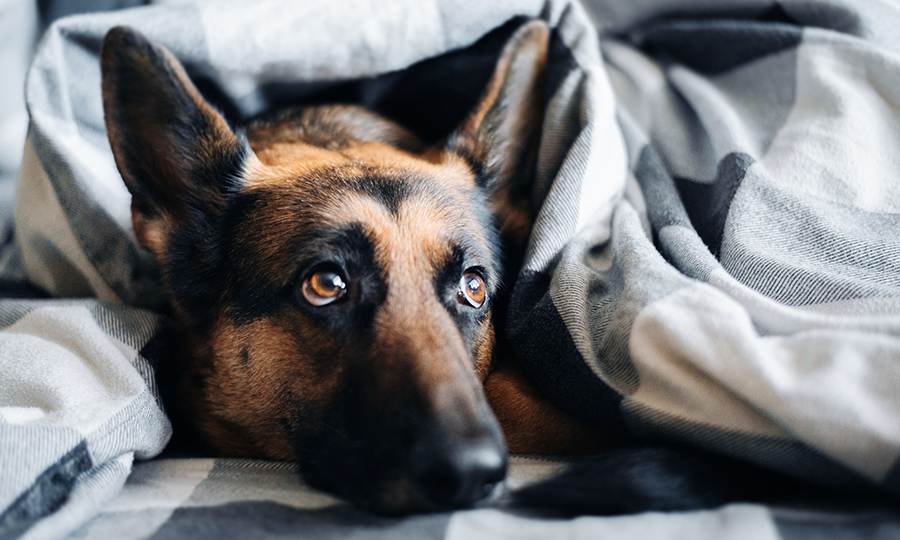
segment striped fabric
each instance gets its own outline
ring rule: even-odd
[[[717,510],[686,513],[655,513],[607,518],[585,516],[574,519],[542,519],[485,508],[461,512],[393,518],[374,516],[301,485],[293,465],[247,460],[180,459],[152,461],[138,464],[119,495],[96,517],[71,534],[70,539],[239,540],[254,538],[293,538],[387,540],[404,539],[431,540],[544,540],[558,538],[586,539],[603,538],[722,540],[785,540],[845,538],[892,538],[900,533],[900,523],[883,514],[834,512],[826,514],[742,504],[730,505]],[[518,483],[528,483],[551,474],[560,466],[556,463],[518,457],[512,459],[510,475]]]
[[[831,485],[876,485],[900,492],[900,36],[900,6],[883,0],[643,0],[570,0],[420,1],[313,0],[308,2],[227,0],[220,2],[181,2],[61,19],[46,31],[29,71],[26,93],[30,122],[15,203],[16,242],[0,256],[0,292],[28,297],[23,278],[55,299],[0,299],[0,538],[256,538],[260,537],[447,538],[651,537],[656,538],[862,538],[900,535],[899,516],[879,513],[776,509],[741,504],[706,512],[548,521],[489,509],[397,519],[377,518],[302,486],[292,466],[239,460],[155,460],[172,434],[154,379],[154,366],[165,353],[165,312],[153,261],[136,246],[130,228],[129,197],[116,170],[104,131],[97,56],[102,37],[112,25],[129,24],[167,46],[234,119],[336,89],[371,108],[437,129],[447,109],[405,112],[415,90],[445,105],[478,93],[471,70],[489,70],[492,61],[465,48],[515,16],[542,17],[553,28],[546,111],[532,199],[535,225],[523,268],[512,288],[507,340],[543,390],[573,415],[615,432],[703,447]],[[516,459],[511,473],[514,483],[551,473],[559,464]],[[459,49],[461,55],[419,80],[416,62]]]
[[[599,2],[591,5],[604,30],[601,46],[627,151],[628,173],[607,212],[578,213],[583,225],[566,227],[549,203],[562,209],[584,208],[585,183],[610,183],[609,177],[582,175],[580,190],[555,182],[538,217],[531,255],[514,291],[511,330],[520,355],[545,390],[573,414],[616,429],[657,439],[686,442],[754,461],[813,480],[840,485],[872,483],[900,492],[900,182],[900,159],[894,150],[900,142],[900,59],[897,39],[884,27],[886,17],[900,21],[900,12],[881,3],[747,2],[729,12],[702,11],[665,17],[672,5],[617,9]],[[583,169],[590,152],[609,152],[580,144],[583,133],[571,135],[570,167]]]

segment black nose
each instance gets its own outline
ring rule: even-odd
[[[456,441],[451,443],[418,445],[412,456],[411,471],[421,490],[436,509],[444,509],[469,507],[488,496],[497,484],[505,478],[507,463],[505,443],[493,436],[487,435],[473,441]]]

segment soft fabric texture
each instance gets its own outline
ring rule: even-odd
[[[303,490],[291,466],[226,460],[144,461],[162,452],[171,432],[153,379],[167,325],[154,262],[133,242],[128,195],[113,162],[103,123],[98,55],[103,36],[112,25],[130,25],[171,49],[206,94],[236,122],[277,106],[337,94],[424,129],[435,111],[409,89],[471,101],[479,90],[469,70],[491,69],[481,50],[431,71],[400,71],[433,56],[467,47],[516,16],[544,18],[554,30],[549,65],[547,107],[531,200],[536,223],[521,273],[513,284],[506,336],[541,388],[571,414],[615,432],[703,447],[837,487],[875,485],[900,493],[900,116],[900,7],[880,0],[741,0],[733,2],[591,0],[586,6],[566,0],[426,1],[222,2],[174,3],[64,18],[48,28],[32,62],[25,91],[30,123],[15,205],[15,245],[3,253],[0,283],[7,294],[30,296],[23,279],[56,299],[0,299],[0,538],[225,538],[263,534],[387,537],[408,533],[427,538],[626,537],[792,538],[836,530],[850,538],[897,533],[897,516],[801,513],[738,505],[710,512],[540,522],[490,509],[385,522]]]

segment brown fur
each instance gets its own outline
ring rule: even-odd
[[[505,363],[492,372],[484,383],[486,396],[502,427],[508,448],[511,453],[533,455],[583,455],[596,453],[610,447],[610,438],[600,430],[567,415],[538,392],[521,367],[515,364]]]
[[[211,447],[226,455],[299,461],[309,480],[376,509],[394,511],[467,505],[481,496],[505,465],[495,453],[504,444],[484,399],[483,384],[514,452],[577,452],[598,447],[598,434],[561,413],[534,391],[521,371],[502,369],[492,374],[495,340],[492,304],[472,308],[453,295],[464,270],[483,274],[488,298],[500,290],[498,231],[510,240],[509,251],[521,253],[531,225],[525,185],[534,163],[546,58],[547,28],[532,22],[519,30],[508,44],[476,109],[444,143],[426,149],[408,130],[357,106],[326,106],[286,110],[248,126],[246,147],[202,97],[172,55],[129,30],[113,29],[105,40],[102,65],[105,115],[115,160],[133,197],[133,226],[138,242],[156,256],[180,327],[184,363],[178,367],[177,403]],[[322,269],[336,269],[345,285],[345,297],[326,307],[310,307],[299,292],[302,281]]]

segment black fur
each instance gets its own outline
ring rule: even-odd
[[[411,195],[412,188],[407,180],[403,179],[399,179],[391,178],[387,179],[374,176],[368,176],[355,183],[353,187],[355,190],[365,194],[384,205],[393,216],[397,216],[401,204]]]
[[[128,184],[133,193],[136,208],[150,217],[156,215],[160,208],[179,208],[186,202],[208,212],[211,201],[204,189],[212,189],[225,196],[239,192],[244,164],[250,152],[245,140],[237,136],[236,144],[205,160],[198,159],[197,154],[205,155],[206,143],[217,138],[209,119],[196,106],[181,84],[161,49],[133,31],[122,28],[113,28],[107,40],[119,42],[107,55],[106,61],[113,65],[104,68],[116,70],[116,82],[106,110],[110,120],[121,128],[121,143],[125,148],[117,154],[124,157],[124,165],[134,181]],[[171,169],[164,164],[161,155],[146,147],[145,138],[131,129],[147,124],[148,120],[166,134],[167,140],[159,142],[173,154],[166,157],[188,172],[187,178],[170,178],[160,183],[159,178]],[[132,60],[138,51],[142,59],[152,65],[153,70]],[[131,109],[126,104],[139,98],[144,101],[142,108]],[[162,184],[175,189],[161,190]]]
[[[666,447],[640,446],[614,449],[570,465],[559,474],[549,479],[507,494],[498,502],[498,506],[514,509],[527,509],[560,516],[630,514],[648,511],[684,511],[715,508],[733,502],[752,502],[772,505],[829,506],[862,505],[868,507],[897,505],[896,497],[873,487],[869,490],[849,490],[819,485],[746,462],[694,448],[688,449]]]

